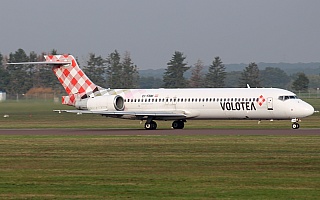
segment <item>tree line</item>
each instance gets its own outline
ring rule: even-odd
[[[202,87],[211,88],[237,87],[275,87],[291,89],[296,91],[307,92],[309,85],[309,78],[303,73],[298,73],[291,77],[287,75],[284,71],[279,68],[268,67],[264,70],[260,71],[258,65],[254,62],[250,63],[242,72],[226,72],[226,68],[219,56],[215,57],[205,74],[202,73],[204,66],[203,62],[199,59],[193,66],[191,76],[188,80],[183,76],[183,73],[190,69],[185,61],[186,58],[182,52],[176,51],[167,65],[168,66],[163,77],[163,83],[165,88],[178,88],[189,87],[198,88]],[[227,80],[230,85],[225,85]]]
[[[269,67],[260,71],[258,65],[252,61],[243,71],[235,72],[226,72],[226,68],[219,56],[215,57],[209,67],[207,72],[203,72],[205,65],[200,59],[192,66],[189,66],[183,53],[179,51],[175,51],[168,63],[162,79],[146,76],[140,77],[138,67],[132,60],[129,52],[126,52],[122,55],[116,50],[105,57],[93,53],[89,53],[88,57],[83,66],[80,66],[90,79],[99,86],[107,88],[157,88],[161,87],[168,88],[184,88],[189,87],[196,88],[205,87],[212,88],[235,87],[271,87],[276,87],[290,89],[303,92],[308,90],[309,78],[303,73],[299,73],[289,77],[284,71],[279,68]],[[33,88],[50,88],[59,93],[64,93],[63,88],[50,69],[52,68],[39,65],[6,65],[6,63],[15,62],[25,62],[44,61],[44,53],[38,54],[30,52],[28,56],[23,49],[18,49],[17,51],[6,56],[0,54],[0,91],[5,91],[10,94],[25,94]],[[187,79],[184,73],[191,69],[191,76]],[[49,54],[54,55],[58,54],[57,50],[52,50]]]

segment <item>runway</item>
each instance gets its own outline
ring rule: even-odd
[[[290,129],[248,129],[250,130],[242,129],[238,130],[234,129],[182,129],[178,130],[170,129],[147,130],[141,129],[0,129],[0,135],[58,135],[96,135],[122,135],[120,136],[127,135],[133,136],[148,135],[276,135],[311,135],[320,136],[320,129],[300,129],[296,130]]]

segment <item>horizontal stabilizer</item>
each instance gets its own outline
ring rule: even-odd
[[[22,65],[37,64],[53,65],[68,65],[72,63],[71,61],[54,61],[52,62],[48,61],[44,61],[42,62],[26,62],[12,63],[8,63],[6,64],[13,65]]]

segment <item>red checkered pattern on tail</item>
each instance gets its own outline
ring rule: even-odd
[[[62,104],[67,105],[74,106],[77,98],[79,98],[78,95],[72,94],[68,95],[70,96],[62,96]]]
[[[55,74],[60,82],[63,86],[68,94],[85,94],[91,92],[95,90],[96,86],[83,72],[79,67],[76,61],[73,56],[69,55],[50,55],[45,57],[47,62],[57,62],[61,61],[62,62],[71,61],[71,65],[69,66],[54,66],[52,70]]]

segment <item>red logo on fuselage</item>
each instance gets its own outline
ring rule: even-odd
[[[258,100],[259,107],[260,106],[262,106],[265,101],[266,101],[264,97],[262,96],[264,95],[261,95]]]

